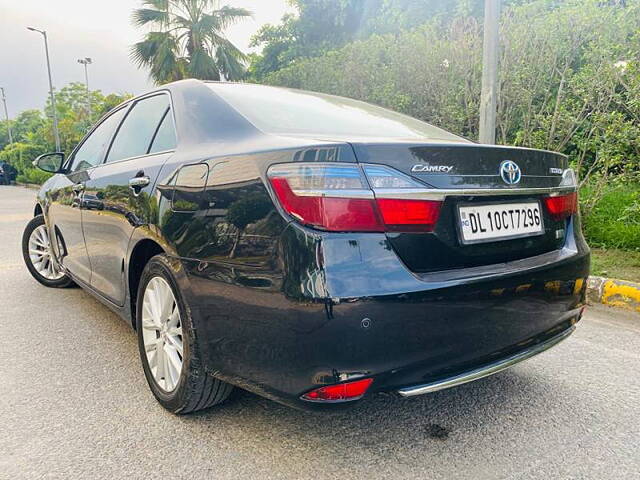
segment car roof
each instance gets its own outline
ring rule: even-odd
[[[295,137],[299,137],[302,144],[312,140],[330,142],[357,142],[364,139],[358,137],[347,131],[329,135],[314,135],[313,131],[299,136],[288,132],[266,132],[241,113],[220,94],[216,93],[216,85],[226,89],[231,86],[235,89],[262,89],[266,92],[276,90],[284,91],[348,101],[355,101],[347,98],[290,88],[248,83],[203,81],[195,79],[186,79],[163,85],[125,101],[116,108],[120,108],[144,98],[165,92],[170,94],[173,106],[173,112],[180,146],[193,147],[214,143],[223,143],[243,141],[262,143],[271,143],[278,138],[291,140]],[[472,143],[465,139],[443,131],[454,137],[453,142]],[[423,141],[431,143],[442,139],[425,137]],[[385,139],[383,134],[379,140]]]

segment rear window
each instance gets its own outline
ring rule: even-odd
[[[158,129],[159,123],[165,116],[170,106],[169,96],[163,94],[144,98],[136,102],[125,118],[118,131],[107,156],[107,162],[111,162],[147,154],[152,140]],[[173,124],[167,124],[172,128]]]
[[[363,102],[342,97],[303,91],[249,84],[241,84],[209,83],[208,85],[229,104],[258,128],[266,133],[283,134],[307,134],[324,136],[347,135],[358,137],[376,137],[406,139],[422,139],[452,141],[464,141],[464,139],[439,128],[405,115]]]

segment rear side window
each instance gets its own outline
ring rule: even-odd
[[[338,138],[345,134],[357,137],[416,139],[426,139],[452,141],[465,141],[464,139],[439,128],[405,115],[357,100],[311,92],[250,84],[226,83],[208,83],[207,85],[256,127],[264,132],[278,134],[322,135]]]
[[[162,94],[151,97],[145,98],[136,102],[124,120],[116,135],[107,157],[107,162],[111,162],[147,154],[154,136],[158,128],[160,122],[164,117],[170,106],[169,99],[167,95]]]
[[[73,172],[87,169],[97,165],[102,162],[107,148],[113,134],[126,112],[127,108],[122,108],[112,114],[101,123],[80,146],[74,155],[73,161],[71,169]]]
[[[176,145],[176,136],[171,109],[167,110],[153,139],[149,153],[161,152],[174,149]]]

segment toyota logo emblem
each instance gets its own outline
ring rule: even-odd
[[[521,177],[521,171],[518,165],[514,162],[510,160],[504,160],[500,165],[500,174],[504,182],[510,185],[516,184],[520,181]]]

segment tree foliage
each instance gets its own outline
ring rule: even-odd
[[[5,161],[13,165],[18,171],[20,180],[39,183],[49,177],[31,166],[33,159],[43,153],[56,150],[53,134],[52,107],[49,98],[43,111],[37,110],[26,110],[10,121],[14,143],[10,144],[6,132],[6,122],[1,122],[4,129],[0,130],[0,161]],[[69,154],[80,141],[95,121],[118,104],[131,96],[127,94],[112,94],[105,96],[98,90],[89,92],[90,109],[85,85],[81,83],[71,83],[55,93],[58,122],[62,151]]]
[[[503,10],[501,30],[501,77],[498,106],[498,138],[500,143],[556,150],[567,153],[583,175],[597,173],[601,175],[637,171],[640,152],[640,3],[636,0],[610,3],[596,0],[537,0],[507,7]],[[475,15],[458,15],[446,23],[436,18],[415,29],[394,35],[373,35],[317,57],[298,59],[288,66],[266,76],[266,83],[307,89],[351,97],[379,104],[425,120],[469,138],[477,138],[483,30],[481,20]]]
[[[246,9],[227,6],[219,7],[218,0],[145,0],[142,8],[134,10],[132,17],[133,23],[140,27],[149,27],[153,29],[146,34],[144,40],[133,45],[131,53],[132,58],[139,66],[149,68],[151,79],[160,84],[191,77],[207,80],[220,80],[222,74],[228,80],[237,80],[244,75],[244,63],[248,58],[224,36],[224,32],[229,26],[252,14]]]
[[[318,56],[351,42],[368,38],[372,35],[393,34],[419,26],[429,21],[435,20],[446,23],[451,22],[453,18],[466,17],[480,18],[483,13],[484,0],[290,0],[297,14],[286,14],[279,25],[264,25],[252,39],[252,47],[262,47],[262,54],[252,56],[247,78],[260,81],[268,74],[286,67],[303,58]],[[528,2],[532,0],[503,0],[503,4],[509,5]]]

